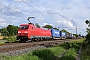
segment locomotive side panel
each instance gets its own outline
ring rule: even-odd
[[[51,38],[51,34],[50,30],[46,30],[41,28],[35,28],[34,33],[34,37],[37,38]]]

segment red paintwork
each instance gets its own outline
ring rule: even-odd
[[[50,38],[51,34],[51,31],[49,30],[44,29],[40,28],[38,28],[32,24],[22,24],[19,26],[29,26],[29,28],[27,29],[19,29],[18,32],[18,36],[28,36],[29,40],[31,37],[32,36],[36,36],[43,37],[47,36],[45,37],[49,36]]]

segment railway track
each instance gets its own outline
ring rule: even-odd
[[[0,53],[3,53],[13,51],[25,49],[39,46],[50,47],[51,46],[58,45],[58,44],[70,41],[71,40],[54,40],[52,41],[46,41],[38,42],[34,42],[22,43],[9,43],[1,45],[0,46]]]

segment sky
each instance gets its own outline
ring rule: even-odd
[[[24,24],[28,23],[28,22],[27,18],[30,17],[35,17],[29,20],[34,24],[37,23],[41,26],[45,26],[47,24],[52,25],[54,27],[59,28],[59,30],[65,29],[70,32],[74,34],[76,33],[76,25],[77,27],[77,33],[82,35],[86,35],[87,34],[86,32],[86,28],[89,27],[85,24],[85,20],[89,19],[90,18],[89,13],[90,15],[90,0],[0,0],[0,28],[2,28],[8,26],[10,24],[17,26],[18,26],[23,23],[23,24],[26,23]]]

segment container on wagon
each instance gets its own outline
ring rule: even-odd
[[[62,39],[66,39],[66,32],[61,32],[61,37]]]
[[[56,30],[52,28],[51,30],[52,38],[60,38],[60,31],[58,30]]]

